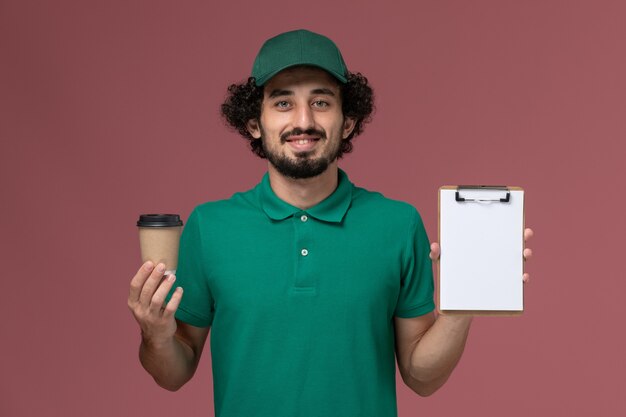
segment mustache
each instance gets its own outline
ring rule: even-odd
[[[293,136],[297,136],[305,134],[311,136],[317,136],[322,139],[326,139],[326,135],[324,131],[318,130],[312,128],[310,129],[304,130],[296,128],[290,131],[283,133],[280,137],[281,143],[285,143],[289,138]]]

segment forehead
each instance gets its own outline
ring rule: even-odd
[[[305,66],[299,66],[286,69],[282,71],[273,77],[265,84],[264,90],[264,94],[267,98],[274,90],[294,90],[300,88],[309,88],[313,89],[320,88],[327,88],[339,93],[339,83],[334,77],[324,70],[315,67]]]

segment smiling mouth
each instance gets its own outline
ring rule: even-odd
[[[319,141],[319,138],[309,138],[305,139],[288,139],[287,142],[296,143],[294,144],[304,145],[313,142],[315,142]]]

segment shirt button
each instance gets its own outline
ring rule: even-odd
[[[308,219],[309,218],[305,215],[302,215],[300,219],[301,219],[302,222],[306,222]]]
[[[308,250],[306,249],[302,249],[301,251],[301,255],[303,256],[307,256],[308,254]]]

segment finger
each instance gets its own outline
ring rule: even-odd
[[[438,243],[437,242],[433,242],[430,246],[431,250],[429,257],[430,257],[432,261],[437,261],[440,257],[440,247]]]
[[[530,276],[528,273],[524,273],[523,276],[523,283],[525,284],[529,282]]]
[[[177,287],[168,303],[163,311],[163,317],[167,318],[173,316],[177,309],[179,305],[182,298],[183,292],[183,287]]]
[[[165,266],[163,263],[159,263],[154,269],[148,278],[143,286],[139,299],[140,304],[147,307],[150,305],[150,302],[163,277],[165,270]]]
[[[154,267],[153,262],[148,261],[143,264],[132,279],[130,285],[129,302],[136,302],[138,301],[143,287],[145,282],[149,276]]]
[[[532,250],[529,248],[525,248],[523,252],[524,259],[527,260],[531,258],[532,256]]]
[[[151,313],[161,312],[160,311],[164,306],[165,300],[170,290],[176,279],[175,275],[167,275],[163,280],[155,292],[151,300],[150,305],[150,309]]]
[[[532,229],[528,228],[527,227],[524,231],[524,240],[526,241],[534,236],[534,233]]]

